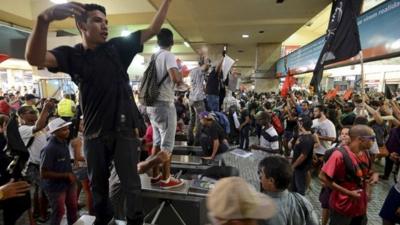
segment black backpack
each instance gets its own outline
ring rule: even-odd
[[[151,59],[150,63],[148,67],[145,71],[142,78],[139,90],[139,101],[142,105],[147,106],[151,106],[154,104],[158,97],[160,93],[160,88],[161,84],[165,81],[168,76],[168,72],[162,79],[159,83],[157,79],[156,60],[157,56],[159,56],[160,52],[158,55],[153,55]]]
[[[351,160],[350,156],[346,150],[343,146],[338,146],[340,147],[335,147],[326,151],[324,156],[323,158],[324,162],[327,162],[332,154],[336,151],[337,151],[341,152],[345,166],[346,175],[344,180],[335,180],[335,182],[342,183],[345,181],[350,181],[354,182],[355,181],[359,187],[362,187],[362,178],[358,176],[357,175],[357,165],[354,165],[353,161]],[[371,163],[369,154],[367,151],[367,156],[369,161],[368,166],[369,170],[370,169]]]
[[[24,172],[26,168],[29,157],[29,153],[28,149],[32,144],[34,140],[34,137],[31,137],[26,146],[20,135],[19,131],[18,116],[14,112],[10,118],[7,124],[7,128],[5,134],[7,140],[7,144],[4,150],[10,158],[10,162],[7,168],[7,172],[8,172],[11,178],[18,180],[24,177]]]

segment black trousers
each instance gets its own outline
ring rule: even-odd
[[[93,195],[95,214],[96,218],[95,225],[105,225],[113,218],[113,212],[111,203],[109,197],[109,182],[111,162],[114,161],[115,169],[120,181],[121,188],[125,198],[125,215],[129,224],[142,224],[143,220],[141,190],[141,185],[140,178],[137,172],[137,168],[138,148],[140,144],[138,139],[132,136],[134,132],[127,134],[118,133],[93,139],[85,140],[84,146],[88,167],[88,173],[91,183],[91,187]]]
[[[0,202],[0,209],[2,209],[3,213],[3,224],[6,225],[15,225],[17,220],[20,218],[25,211],[31,208],[31,199],[30,194],[28,191],[25,196],[21,197],[13,198],[1,201]]]

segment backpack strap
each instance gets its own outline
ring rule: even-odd
[[[167,72],[162,79],[158,84],[158,86],[159,88],[166,79],[169,75],[168,72]]]
[[[346,175],[345,179],[349,181],[354,181],[359,185],[361,185],[361,179],[356,174],[356,164],[355,166],[350,156],[345,148],[346,147],[341,146],[337,149],[342,153],[343,157],[343,159],[345,166]]]
[[[159,88],[166,79],[169,75],[168,72],[167,72],[158,84],[158,86]],[[157,58],[162,52],[161,51],[156,54],[153,54],[151,58],[152,62],[153,60],[155,64],[155,61]]]
[[[27,149],[32,145],[35,137],[33,135],[29,140],[26,146]]]

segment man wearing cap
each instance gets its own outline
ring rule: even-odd
[[[256,150],[260,150],[265,151],[269,153],[279,153],[279,140],[278,142],[279,137],[277,132],[273,126],[271,124],[271,117],[268,113],[264,111],[259,111],[255,116],[256,121],[261,127],[260,145],[251,145],[250,148]]]
[[[243,178],[237,177],[228,177],[220,180],[216,183],[214,188],[208,193],[207,200],[207,206],[209,218],[213,225],[217,225],[221,224],[228,225],[256,225],[258,224],[257,220],[265,220],[272,217],[276,214],[276,205],[269,197],[256,191],[254,187],[247,183]]]
[[[36,107],[36,101],[37,97],[32,94],[27,94],[23,97],[25,98],[25,103],[21,106],[31,106],[37,113],[39,112],[37,108]]]
[[[48,133],[52,135],[46,147],[42,150],[40,166],[42,182],[42,186],[48,197],[52,210],[50,224],[55,225],[59,225],[65,212],[64,205],[66,206],[68,224],[73,224],[77,219],[77,196],[76,177],[72,171],[71,160],[67,140],[69,136],[69,130],[68,126],[72,123],[64,121],[60,118],[56,118],[50,122],[48,126],[49,130]]]
[[[37,113],[31,106],[23,106],[18,110],[18,114],[21,120],[21,125],[19,128],[19,133],[23,141],[29,152],[29,156],[27,172],[28,178],[34,187],[34,198],[33,204],[34,216],[40,216],[39,220],[45,221],[47,216],[47,210],[46,197],[40,187],[40,178],[39,180],[40,173],[39,169],[40,165],[40,154],[42,149],[46,146],[47,142],[47,135],[44,130],[49,115],[49,111],[54,107],[54,104],[48,101],[45,104],[43,109],[38,118]]]
[[[209,113],[205,111],[200,113],[199,116],[200,122],[202,126],[202,132],[200,136],[200,141],[203,151],[206,156],[204,159],[214,159],[219,154],[226,152],[229,148],[224,129],[219,125]]]

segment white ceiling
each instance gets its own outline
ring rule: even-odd
[[[283,42],[329,4],[332,0],[286,0],[281,4],[276,4],[276,0],[173,0],[167,17],[169,25],[177,33],[178,43],[175,52],[179,57],[189,60],[197,59],[196,49],[204,45],[208,46],[211,52],[221,52],[223,44],[228,44],[228,54],[233,58],[238,60],[237,65],[242,73],[245,74],[255,69],[256,47],[260,44],[268,44],[275,45]],[[106,6],[111,28],[121,29],[121,26],[131,25],[148,26],[162,0],[79,0],[84,3],[96,3]],[[32,27],[33,21],[41,11],[53,4],[48,0],[1,0],[0,19],[20,25]],[[53,24],[52,29],[74,29],[73,19]],[[324,22],[314,21],[312,25],[317,30],[305,31],[318,33]],[[189,51],[181,46],[184,40],[188,41],[193,49]],[[274,58],[266,57],[268,62],[259,62],[259,65],[264,64],[270,65]],[[154,41],[147,45],[145,49],[153,49]],[[251,38],[243,39],[241,34],[249,34]],[[239,50],[244,51],[239,54]]]

